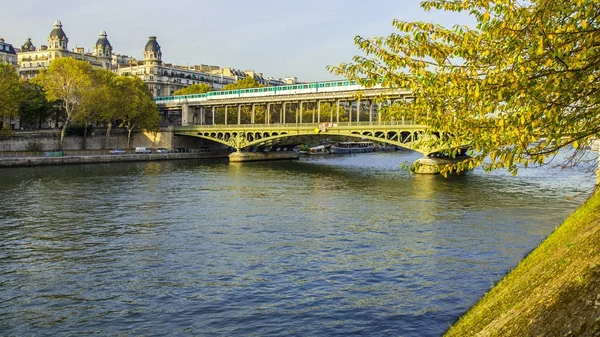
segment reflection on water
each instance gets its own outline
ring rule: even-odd
[[[487,174],[477,170],[457,177],[415,176],[400,170],[398,164],[419,157],[410,153],[377,153],[352,156],[307,158],[296,161],[232,164],[222,161],[163,162],[0,170],[0,330],[6,335],[98,334],[103,335],[294,335],[437,336],[583,201],[593,184],[593,178],[580,170],[560,171],[549,168],[522,171],[516,178],[502,172]]]

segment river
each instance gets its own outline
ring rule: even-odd
[[[173,336],[177,335],[242,336],[438,336],[583,202],[593,186],[594,178],[579,167],[564,171],[550,167],[521,170],[516,178],[500,171],[489,174],[479,170],[453,177],[411,175],[399,169],[398,163],[420,157],[413,153],[397,152],[342,156],[309,157],[294,161],[229,164],[225,161],[181,161],[0,169],[0,336],[115,335]]]

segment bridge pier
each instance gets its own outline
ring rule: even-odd
[[[229,155],[230,162],[246,162],[261,161],[284,160],[299,159],[299,154],[295,152],[291,151],[273,152],[239,152],[234,152]]]
[[[415,164],[411,170],[412,173],[419,174],[439,174],[441,170],[445,165],[450,164],[454,164],[459,163],[468,159],[468,156],[461,156],[463,157],[451,158],[439,158],[431,157],[421,158],[415,161]]]

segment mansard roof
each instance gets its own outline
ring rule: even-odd
[[[62,25],[60,21],[58,20],[56,20],[54,24],[53,30],[51,32],[49,36],[51,38],[58,38],[59,40],[63,40],[67,39],[67,37],[62,28]]]
[[[16,55],[16,52],[12,45],[5,42],[6,41],[2,38],[0,38],[0,52],[6,53],[8,54],[12,54]]]
[[[109,41],[108,41],[106,32],[103,30],[102,30],[99,35],[99,37],[95,45],[98,46],[106,47],[110,47],[112,50],[112,47]]]
[[[145,51],[155,52],[156,53],[160,52],[160,46],[156,40],[156,36],[150,36],[148,41],[145,47]]]

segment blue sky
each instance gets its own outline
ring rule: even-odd
[[[442,12],[425,12],[419,6],[419,0],[308,0],[292,1],[256,0],[252,1],[234,0],[165,0],[161,1],[115,0],[94,1],[74,0],[41,1],[37,0],[0,0],[0,37],[19,48],[29,36],[36,47],[45,43],[55,20],[60,20],[69,39],[69,49],[79,46],[92,50],[100,30],[106,30],[114,52],[142,59],[144,47],[150,35],[156,36],[163,53],[163,61],[182,65],[207,64],[244,70],[251,69],[276,78],[294,76],[303,81],[318,81],[335,78],[324,67],[351,60],[358,50],[353,43],[354,36],[385,36],[394,31],[391,23],[394,18],[405,21],[427,21],[449,26],[456,24],[469,24],[471,19],[464,15]]]

